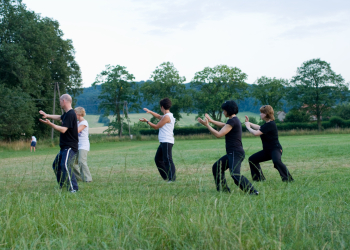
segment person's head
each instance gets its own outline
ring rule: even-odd
[[[238,105],[232,100],[228,100],[230,101],[225,101],[222,105],[221,107],[225,116],[225,117],[229,117],[233,115],[235,115],[239,112]]]
[[[165,110],[170,110],[170,109],[172,105],[171,100],[169,98],[165,98],[161,100],[160,101],[160,107],[162,112],[167,111]]]
[[[71,108],[72,103],[72,99],[70,95],[68,94],[63,94],[60,98],[60,104],[61,108],[65,110],[66,112],[68,108]]]
[[[81,117],[84,117],[86,114],[85,109],[82,107],[76,107],[74,110],[76,114],[78,119]]]
[[[260,115],[261,119],[265,120],[266,121],[270,121],[268,120],[274,121],[275,119],[274,115],[274,111],[272,107],[273,106],[267,105],[265,105],[260,108]]]

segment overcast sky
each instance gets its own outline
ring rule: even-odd
[[[186,82],[190,82],[196,72],[208,66],[212,67],[221,64],[239,68],[248,75],[248,83],[252,83],[261,76],[284,78],[290,79],[305,60],[320,58],[330,63],[333,70],[344,77],[346,81],[350,82],[350,0],[295,0],[291,1],[271,0],[161,0],[51,0],[23,0],[29,9],[58,21],[66,39],[72,39],[76,52],[76,60],[81,68],[84,87],[90,87],[96,76],[109,64],[126,66],[129,72],[133,74],[137,81],[148,80],[155,67],[168,60],[173,63],[181,75],[186,77]]]

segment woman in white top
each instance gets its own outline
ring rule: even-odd
[[[171,100],[169,98],[165,98],[160,101],[160,106],[161,110],[164,115],[162,116],[156,113],[145,108],[144,109],[146,112],[152,115],[156,118],[161,120],[156,124],[152,123],[145,118],[139,119],[142,122],[147,122],[151,127],[155,129],[159,129],[159,134],[158,136],[160,144],[156,153],[155,158],[155,162],[158,169],[163,179],[169,182],[175,181],[176,177],[176,171],[175,166],[173,162],[172,155],[172,148],[174,144],[174,134],[173,132],[175,123],[175,119],[170,111],[171,104]]]
[[[79,140],[78,145],[78,151],[76,163],[73,169],[73,171],[77,179],[78,180],[86,182],[91,182],[92,180],[91,174],[87,165],[87,154],[90,149],[89,137],[88,128],[89,128],[88,123],[83,117],[86,115],[85,110],[85,109],[81,107],[78,107],[74,109],[74,110],[77,116],[78,128],[78,136]]]
[[[34,153],[36,149],[36,143],[37,141],[35,136],[32,136],[31,143],[31,153],[33,148],[34,148]]]

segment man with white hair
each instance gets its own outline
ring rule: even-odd
[[[47,124],[56,130],[60,132],[60,151],[56,157],[53,163],[53,169],[55,173],[58,182],[61,189],[66,182],[67,184],[67,188],[70,192],[74,193],[78,190],[78,186],[76,178],[72,170],[72,166],[75,160],[75,156],[78,151],[78,137],[77,118],[75,113],[72,107],[72,100],[71,96],[67,94],[63,94],[60,98],[60,106],[66,112],[62,115],[50,115],[41,110],[39,112],[42,116],[43,119],[38,119],[43,123]],[[47,119],[51,119],[61,121],[61,126],[54,124]]]

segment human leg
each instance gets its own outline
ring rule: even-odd
[[[282,181],[286,181],[287,182],[292,181],[294,180],[291,175],[286,166],[281,160],[282,152],[282,150],[278,148],[271,150],[271,156],[274,166],[279,172],[280,175],[282,179]]]
[[[56,156],[52,166],[58,183],[60,183],[61,177],[61,169],[60,165],[62,157],[61,156],[61,150]]]
[[[68,149],[61,150],[61,154],[62,158],[60,162],[60,165],[62,174],[60,182],[60,185],[62,188],[65,183],[67,184],[67,189],[72,192],[78,191],[78,184],[74,172],[73,174],[72,165],[74,164],[75,158],[76,153],[72,150],[70,148]]]
[[[216,187],[217,191],[231,192],[227,184],[225,177],[225,171],[228,169],[229,165],[228,158],[226,154],[225,156],[221,157],[217,162],[216,161],[212,167],[212,170]]]
[[[257,191],[245,176],[241,175],[240,171],[241,169],[241,164],[245,157],[245,155],[236,152],[232,152],[232,153],[227,154],[229,165],[230,173],[235,183],[242,191],[252,193],[257,193]]]
[[[155,157],[155,162],[159,172],[161,176],[164,180],[167,180],[168,178],[167,172],[165,166],[163,159],[163,153],[162,144],[160,144],[157,150]]]
[[[173,162],[172,155],[172,150],[173,144],[169,143],[161,143],[162,150],[163,154],[163,160],[166,174],[167,174],[169,182],[170,181],[175,181],[176,179],[176,171],[175,166]]]
[[[81,181],[83,180],[81,174],[81,170],[79,164],[79,160],[78,160],[80,156],[80,155],[79,151],[81,150],[78,150],[73,166],[73,172],[77,180],[77,181]]]
[[[92,181],[92,179],[90,171],[87,164],[87,155],[88,151],[83,149],[80,149],[79,151],[79,155],[78,160],[80,169],[81,177],[83,181],[88,182]]]
[[[266,179],[264,175],[263,174],[260,164],[260,162],[271,160],[271,158],[270,154],[269,154],[263,150],[262,150],[250,156],[248,160],[250,168],[253,181],[262,181]]]

